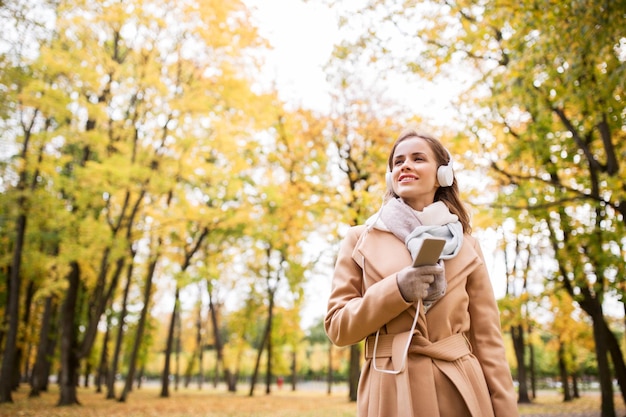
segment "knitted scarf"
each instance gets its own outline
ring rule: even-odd
[[[398,198],[389,200],[379,211],[366,222],[367,226],[390,232],[404,242],[414,261],[418,249],[425,238],[432,237],[444,238],[446,243],[442,252],[441,259],[450,259],[457,255],[462,245],[463,239],[463,228],[456,215],[452,214],[444,203],[440,201],[432,203],[420,212],[413,209]]]

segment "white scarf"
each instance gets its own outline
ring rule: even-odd
[[[374,228],[392,233],[404,242],[414,260],[424,238],[433,237],[445,238],[446,243],[442,252],[441,259],[450,259],[457,255],[462,245],[463,239],[463,228],[457,216],[451,213],[445,203],[438,201],[431,204],[420,211],[414,210],[400,199],[391,199],[375,214],[365,222],[368,229]]]

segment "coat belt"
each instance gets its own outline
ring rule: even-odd
[[[432,343],[421,336],[413,335],[409,352],[418,354],[445,361],[451,362],[471,353],[470,345],[463,333],[457,333],[439,341]],[[395,334],[379,335],[376,353],[376,358],[392,358],[392,350]],[[373,359],[375,336],[370,336],[366,339],[365,348],[365,359]]]
[[[409,352],[418,354],[431,359],[433,364],[439,368],[452,382],[456,386],[467,405],[472,417],[487,415],[482,412],[477,400],[472,393],[472,389],[465,373],[461,371],[456,361],[471,353],[471,346],[464,333],[458,333],[433,343],[420,335],[413,335]],[[373,349],[375,341],[375,336],[371,336],[366,339],[365,350],[366,359],[390,358],[394,364],[400,362],[397,356],[401,353],[397,347],[404,345],[397,340],[393,342],[396,337],[405,338],[407,333],[379,335],[376,358],[373,358]],[[411,417],[415,415],[413,410],[411,385],[408,372],[406,370],[395,376],[396,382],[398,409],[398,417]],[[420,411],[428,415],[438,415],[439,411],[436,403],[422,406]],[[423,391],[429,389],[429,385],[419,387]],[[436,398],[434,391],[426,397]],[[433,384],[430,389],[434,390]]]

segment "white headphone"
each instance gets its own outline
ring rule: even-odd
[[[437,172],[437,181],[441,187],[447,187],[452,186],[454,181],[454,177],[453,162],[451,153],[446,149],[449,157],[449,161],[447,165],[439,165]],[[387,189],[391,191],[393,190],[392,185],[392,172],[387,170],[386,175],[386,181]]]
[[[447,187],[452,186],[454,179],[453,161],[452,156],[448,149],[446,147],[446,151],[449,157],[449,161],[447,165],[441,165],[438,167],[437,176],[438,181],[441,187]]]

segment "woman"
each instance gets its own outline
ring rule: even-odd
[[[472,236],[468,213],[459,198],[458,186],[453,174],[451,156],[439,141],[409,128],[399,136],[389,155],[387,177],[388,191],[383,208],[363,225],[351,228],[341,245],[336,264],[325,323],[326,332],[333,343],[342,347],[365,340],[365,359],[359,383],[357,406],[359,417],[437,417],[469,416],[474,417],[518,417],[515,392],[504,349],[497,305],[479,244]],[[413,267],[412,262],[420,245],[427,237],[440,237],[446,240],[439,263]]]

